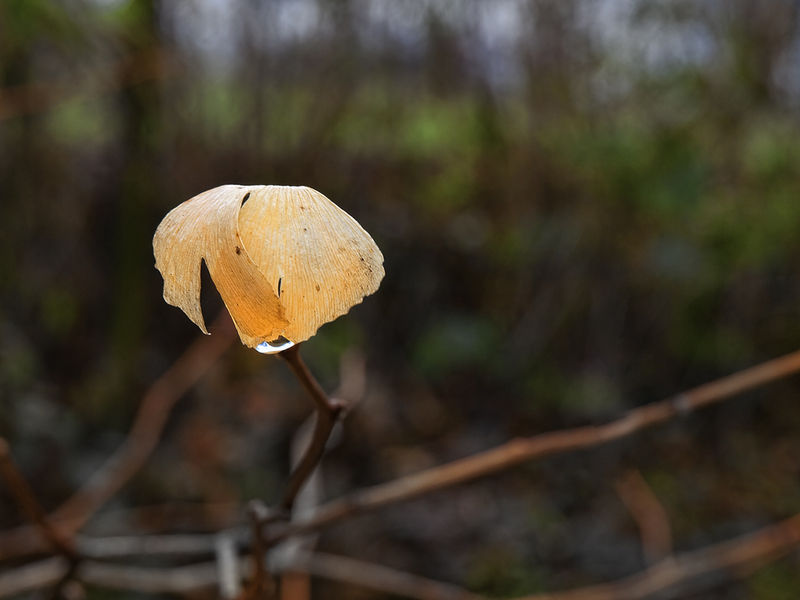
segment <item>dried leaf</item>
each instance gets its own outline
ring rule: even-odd
[[[306,187],[226,185],[207,191],[182,204],[169,213],[158,227],[154,239],[156,266],[164,277],[164,298],[168,303],[178,306],[206,333],[200,303],[200,264],[205,260],[212,278],[235,323],[243,343],[250,347],[282,337],[296,343],[306,340],[323,324],[338,317],[377,289],[383,276],[383,256],[371,238],[354,219],[319,192]]]

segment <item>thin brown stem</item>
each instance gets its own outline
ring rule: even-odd
[[[498,472],[531,459],[593,447],[627,437],[635,433],[729,398],[735,395],[800,371],[800,350],[702,385],[672,397],[630,410],[617,419],[602,425],[580,427],[514,439],[497,447],[442,465],[351,493],[321,506],[312,517],[295,521],[273,534],[273,541],[318,530],[346,518],[419,497],[438,490]]]
[[[266,569],[266,556],[267,546],[263,532],[262,523],[269,518],[269,511],[259,500],[253,500],[248,507],[248,514],[250,518],[253,535],[252,536],[253,578],[244,598],[256,600],[266,598],[273,598],[276,590],[274,580]]]
[[[652,489],[639,471],[632,468],[615,481],[615,488],[620,499],[627,509],[638,528],[644,556],[648,564],[653,564],[669,556],[672,551],[672,536],[669,518],[665,509]]]
[[[329,398],[305,364],[299,352],[299,344],[283,351],[280,355],[286,362],[314,401],[317,413],[311,441],[305,452],[292,473],[281,504],[281,509],[287,512],[291,512],[292,507],[299,492],[321,460],[326,445],[334,426],[342,411],[343,405],[334,399]]]
[[[72,563],[78,560],[78,555],[71,541],[63,536],[59,531],[52,527],[43,508],[39,503],[31,487],[16,466],[11,455],[9,446],[5,439],[0,438],[0,472],[21,511],[29,520],[35,524],[43,538],[59,553]]]

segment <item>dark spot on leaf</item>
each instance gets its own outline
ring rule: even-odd
[[[239,246],[235,246],[235,251],[237,255],[241,254],[241,248]]]
[[[301,204],[300,209],[304,211],[305,209],[306,208],[302,205]]]
[[[307,232],[307,228],[304,227],[303,230],[305,232]]]
[[[316,291],[320,291],[320,287],[317,283],[316,287]]]
[[[243,198],[241,202],[241,205],[242,207],[249,198],[251,194],[248,192]]]
[[[281,294],[281,290],[282,278],[279,278],[278,284],[277,287],[277,294],[279,298]]]
[[[360,261],[363,262],[364,262],[364,258],[362,257],[360,257]]]

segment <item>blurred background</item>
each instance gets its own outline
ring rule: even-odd
[[[800,331],[800,2],[794,0],[289,0],[230,2],[222,0],[1,0],[0,5],[0,429],[46,508],[56,507],[121,444],[145,390],[201,334],[178,309],[165,305],[151,249],[152,233],[167,211],[190,196],[224,183],[306,185],[318,189],[355,217],[383,249],[387,274],[379,291],[303,345],[303,355],[328,391],[338,387],[342,365],[364,365],[365,390],[324,465],[325,498],[489,448],[516,436],[605,421],[628,409],[798,348]],[[320,537],[319,548],[455,583],[481,593],[511,596],[584,585],[627,575],[647,565],[635,524],[620,495],[620,481],[637,472],[669,514],[676,549],[687,550],[731,537],[800,511],[800,410],[797,379],[789,379],[622,442],[536,462],[335,526]],[[247,498],[278,499],[287,476],[289,444],[312,405],[280,359],[258,355],[236,343],[177,406],[152,460],[88,526],[88,533],[207,531],[238,520]],[[772,600],[798,597],[800,566],[795,555],[691,598]],[[381,597],[315,579],[315,598]],[[0,487],[0,527],[22,522],[6,490]],[[203,300],[209,322],[222,304],[207,280]]]

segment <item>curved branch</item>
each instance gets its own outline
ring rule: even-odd
[[[720,402],[740,393],[800,371],[800,350],[702,385],[667,399],[632,409],[619,418],[604,425],[579,427],[516,439],[489,450],[433,468],[360,490],[322,505],[311,518],[295,521],[274,532],[272,542],[291,536],[321,529],[346,518],[419,497],[426,494],[503,470],[532,459],[596,446],[617,440],[712,404]]]
[[[235,338],[228,315],[224,310],[211,327],[217,330],[213,336],[203,336],[192,344],[165,373],[158,378],[148,390],[142,400],[132,426],[124,442],[117,449],[83,486],[47,517],[52,526],[68,538],[77,531],[140,470],[157,445],[172,409],[176,403],[218,359],[228,348]],[[44,546],[31,526],[23,526],[0,535],[0,560],[31,554],[42,550]]]

